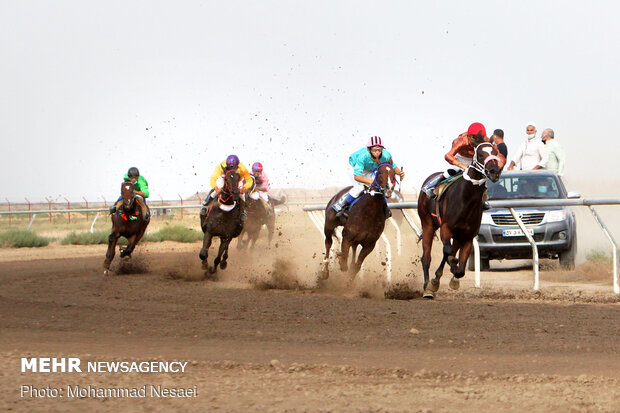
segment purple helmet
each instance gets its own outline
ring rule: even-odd
[[[226,160],[226,165],[227,169],[236,169],[238,166],[240,162],[239,163],[239,158],[235,155],[229,155]]]

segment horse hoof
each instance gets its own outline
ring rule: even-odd
[[[327,270],[321,270],[323,271],[319,271],[318,279],[321,281],[327,280],[329,277],[329,271]]]
[[[208,268],[209,274],[213,274],[217,271],[217,267],[213,266],[215,267],[210,267]]]
[[[449,283],[449,287],[454,290],[458,290],[460,287],[460,281],[454,277],[453,276]]]
[[[434,293],[432,291],[426,290],[425,290],[423,294],[423,298],[428,299],[434,299]]]
[[[220,267],[222,270],[226,269],[227,265],[227,263],[228,262],[224,261],[220,263]]]
[[[199,253],[199,258],[204,261],[206,258],[206,254],[202,249]]]
[[[110,270],[106,269],[103,271],[103,275],[105,276],[109,276],[109,271]]]
[[[426,290],[426,291],[431,292],[433,293],[438,291],[439,287],[439,281],[433,279],[428,286]]]

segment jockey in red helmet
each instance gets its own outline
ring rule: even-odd
[[[270,189],[269,179],[267,175],[263,170],[263,165],[259,162],[255,162],[252,166],[252,175],[256,184],[254,192],[249,195],[252,199],[256,200],[260,199],[263,206],[268,215],[273,215],[273,208],[269,199],[268,192]]]
[[[379,165],[386,162],[392,162],[392,157],[388,150],[384,147],[382,140],[379,136],[373,136],[369,138],[366,146],[353,153],[349,158],[349,162],[353,169],[352,176],[353,182],[353,186],[350,191],[344,194],[332,207],[337,212],[337,216],[346,215],[348,208],[351,204],[364,190],[364,185],[370,186],[373,181],[373,170]],[[393,170],[403,179],[405,175],[401,169],[395,166]],[[388,208],[386,212],[389,218],[391,214]]]
[[[453,141],[451,150],[445,155],[445,159],[450,165],[446,171],[429,180],[423,187],[422,190],[430,199],[435,199],[437,195],[434,190],[437,185],[442,181],[463,172],[472,162],[476,147],[481,143],[486,142],[490,142],[490,140],[486,135],[486,130],[483,124],[477,122],[471,124],[466,132],[462,133]],[[504,166],[506,161],[504,156],[498,150],[500,161],[500,167]],[[497,149],[496,144],[492,145]]]

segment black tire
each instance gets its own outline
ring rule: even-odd
[[[480,262],[481,270],[482,271],[488,271],[490,268],[490,261],[489,259],[481,258]],[[472,253],[469,257],[467,264],[467,268],[470,272],[475,270],[475,261],[474,256]]]
[[[575,270],[575,258],[577,250],[577,242],[576,238],[574,238],[571,247],[567,250],[559,253],[559,259],[560,265],[563,270]]]

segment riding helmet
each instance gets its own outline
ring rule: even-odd
[[[229,155],[226,160],[226,168],[229,169],[235,169],[238,167],[239,163],[240,162],[238,157],[237,156],[233,154],[234,155]]]
[[[130,167],[127,174],[130,177],[136,177],[136,178],[140,176],[140,174],[138,168],[134,167]]]
[[[474,123],[472,123],[469,127],[467,133],[469,135],[477,135],[479,134],[486,138],[486,130],[483,124],[478,122]]]
[[[252,166],[252,171],[255,172],[261,172],[263,171],[263,167],[261,163],[257,162],[255,162]]]
[[[378,146],[384,148],[386,147],[383,145],[381,137],[377,136],[373,136],[371,137],[370,137],[367,144],[367,148],[370,148],[374,146]]]

